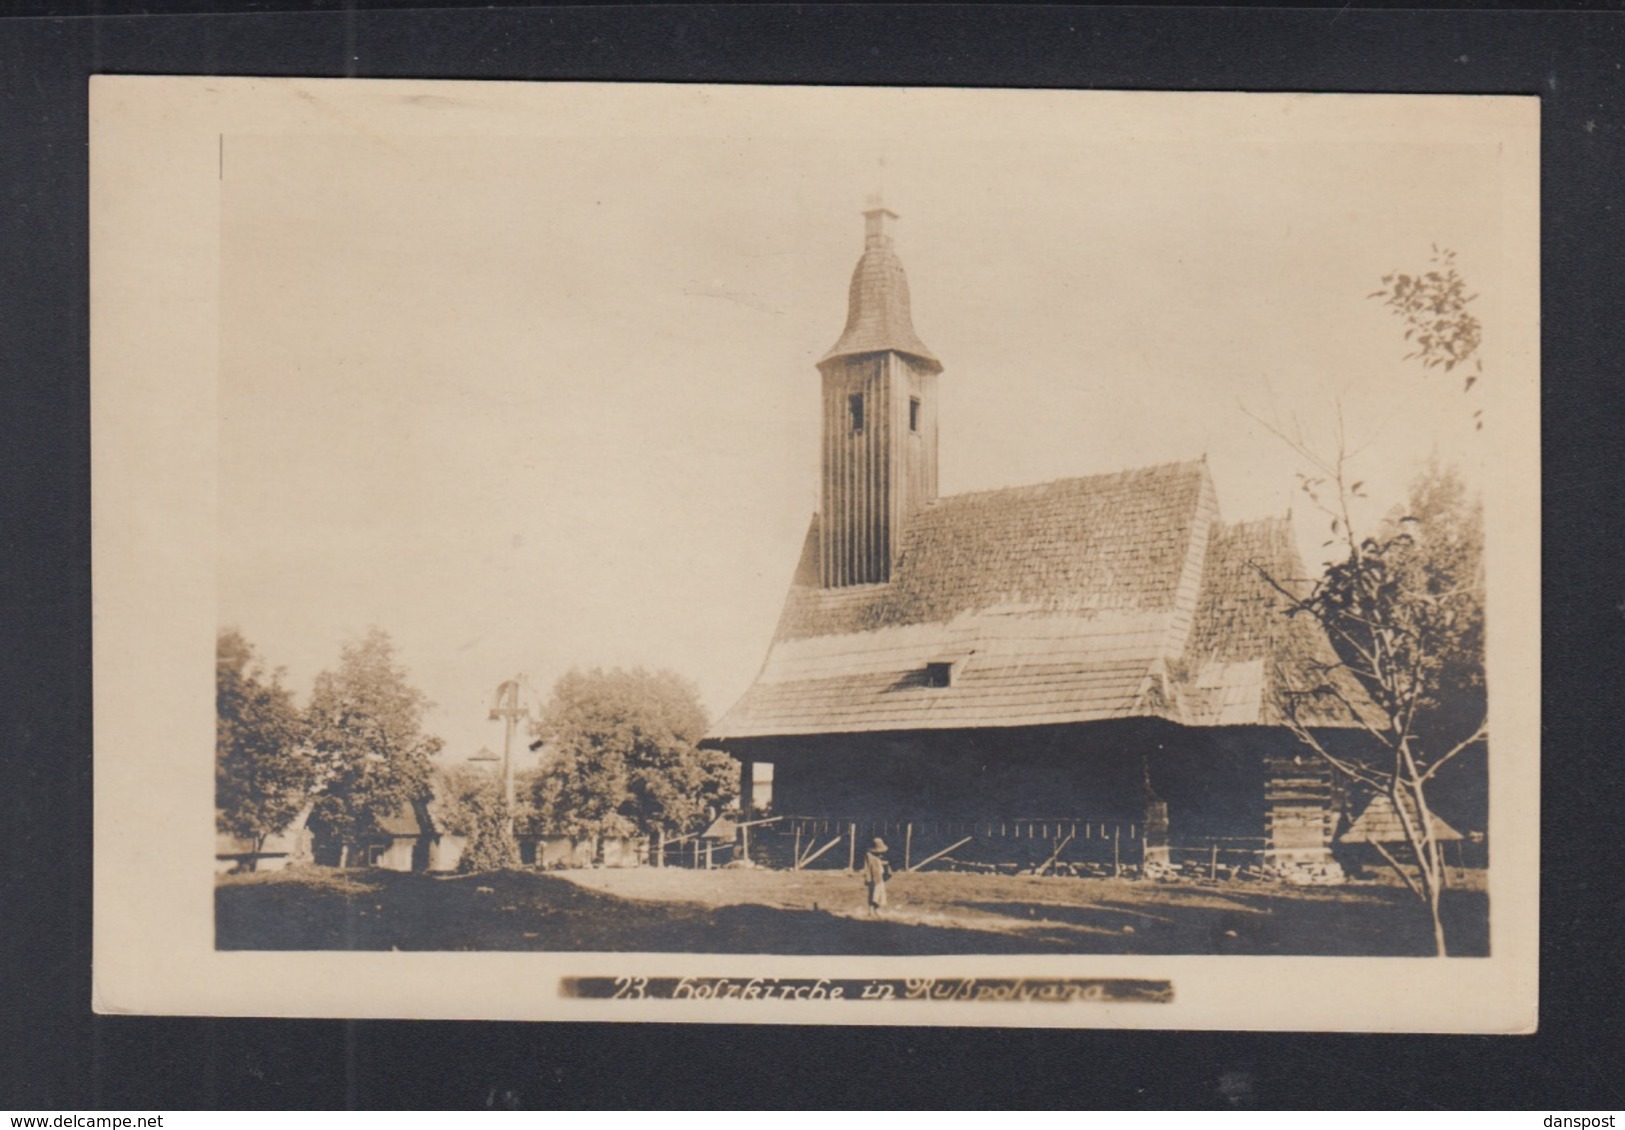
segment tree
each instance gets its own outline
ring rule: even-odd
[[[550,755],[533,788],[536,808],[547,829],[571,836],[649,834],[682,834],[730,802],[737,792],[737,770],[728,755],[697,747],[708,723],[695,686],[673,672],[640,670],[573,670],[558,680],[535,731],[549,741]]]
[[[1341,555],[1311,587],[1258,570],[1286,600],[1287,615],[1308,615],[1322,627],[1334,648],[1336,662],[1311,664],[1309,677],[1288,690],[1287,723],[1297,739],[1373,796],[1385,796],[1403,830],[1414,876],[1402,861],[1375,845],[1430,914],[1437,955],[1448,952],[1439,903],[1445,882],[1443,853],[1429,793],[1439,774],[1466,752],[1482,749],[1489,735],[1483,672],[1483,514],[1457,475],[1433,465],[1413,484],[1407,506],[1368,536],[1356,535],[1351,501],[1364,497],[1362,481],[1352,481],[1340,418],[1337,448],[1330,458],[1316,453],[1301,437],[1259,420],[1313,468],[1299,476],[1301,488],[1325,519]],[[1390,273],[1375,294],[1408,323],[1405,336],[1424,369],[1472,366],[1464,392],[1479,378],[1481,326],[1465,306],[1473,300],[1454,266],[1454,253],[1434,248],[1434,269],[1419,276]],[[1345,713],[1372,741],[1363,751],[1330,750],[1306,720],[1329,708]]]
[[[1419,480],[1411,498],[1428,517],[1410,513],[1385,523],[1379,533],[1361,538],[1346,535],[1347,557],[1331,565],[1305,596],[1273,576],[1266,578],[1288,598],[1289,614],[1309,615],[1326,631],[1338,659],[1312,666],[1312,678],[1288,691],[1287,721],[1295,737],[1371,794],[1385,796],[1402,826],[1414,873],[1379,845],[1375,845],[1430,913],[1438,956],[1447,952],[1439,906],[1445,882],[1443,855],[1429,789],[1442,770],[1467,751],[1481,748],[1488,730],[1483,689],[1481,540],[1475,537],[1477,506],[1466,504],[1457,477],[1436,472]],[[1304,719],[1330,702],[1341,708],[1373,741],[1362,750],[1332,752]],[[1341,670],[1354,678],[1366,701],[1360,701],[1336,675]]]
[[[471,767],[460,767],[439,772],[435,790],[439,821],[445,831],[465,837],[466,843],[458,865],[460,871],[488,871],[519,867],[520,859],[517,844],[509,830],[509,814],[504,783],[497,775]]]
[[[1484,538],[1482,501],[1470,493],[1459,473],[1434,461],[1412,482],[1403,512],[1391,514],[1382,529],[1384,538],[1404,538],[1405,579],[1414,587],[1424,589],[1432,617],[1429,626],[1436,642],[1437,666],[1429,693],[1420,706],[1416,727],[1431,746],[1450,745],[1486,714],[1487,699],[1484,666]]]
[[[1403,339],[1413,344],[1405,360],[1418,360],[1426,371],[1441,367],[1446,373],[1470,363],[1472,369],[1464,376],[1464,391],[1470,391],[1483,374],[1482,359],[1477,355],[1483,338],[1480,320],[1467,308],[1478,296],[1469,292],[1455,265],[1455,251],[1432,246],[1431,269],[1414,275],[1396,271],[1382,277],[1382,286],[1367,297],[1384,299],[1384,304],[1407,325]],[[1477,428],[1482,426],[1480,410],[1473,413]]]
[[[299,814],[312,783],[312,764],[302,744],[301,721],[290,691],[281,685],[281,670],[266,675],[251,644],[234,628],[225,628],[217,636],[217,739],[216,782],[217,830],[253,842],[256,860],[267,836],[288,826]]]
[[[340,866],[348,862],[348,845],[358,837],[380,830],[380,819],[428,798],[432,757],[442,748],[441,740],[422,730],[422,715],[431,705],[423,693],[407,683],[407,671],[395,662],[393,643],[387,633],[374,627],[361,641],[344,646],[338,668],[318,675],[306,715],[307,735],[318,770],[319,782],[311,823],[340,844]]]

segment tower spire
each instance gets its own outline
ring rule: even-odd
[[[900,217],[886,205],[878,192],[870,195],[863,213],[865,220],[865,248],[851,278],[847,324],[839,340],[818,364],[823,365],[846,356],[893,351],[908,356],[934,373],[943,367],[917,335],[912,324],[908,283],[903,267],[893,247],[892,226]]]
[[[898,218],[877,192],[869,197],[865,211],[865,248],[851,278],[847,324],[837,344],[817,363],[823,383],[824,431],[821,502],[819,522],[821,582],[827,588],[888,582],[908,520],[937,495],[937,382],[942,366],[913,330],[907,280],[893,245],[891,226]]]

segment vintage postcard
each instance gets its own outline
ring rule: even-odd
[[[99,1011],[221,1015],[1512,1032],[1537,1025],[1539,593],[1538,100],[1527,98],[101,77],[91,95],[96,802],[95,1003]]]

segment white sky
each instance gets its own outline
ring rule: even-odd
[[[461,129],[388,134],[331,125],[319,133],[223,139],[219,618],[240,627],[303,696],[346,641],[375,624],[391,632],[414,679],[438,704],[429,721],[458,759],[502,738],[485,714],[497,683],[522,671],[542,693],[571,665],[670,667],[696,680],[714,717],[744,690],[763,658],[817,495],[817,360],[841,332],[849,275],[862,249],[861,204],[883,174],[920,335],[941,360],[941,488],[947,494],[1208,455],[1223,517],[1244,520],[1293,510],[1295,456],[1243,414],[1241,406],[1324,430],[1340,397],[1376,507],[1386,508],[1433,449],[1475,477],[1485,448],[1457,380],[1402,361],[1401,324],[1367,296],[1387,270],[1424,268],[1432,243],[1455,248],[1486,325],[1484,355],[1493,375],[1502,252],[1496,147],[1484,141],[1392,141],[1415,100],[1254,96],[1244,114],[1177,97],[874,92],[872,98],[801,90],[792,113],[625,117],[608,129]],[[1317,554],[1323,534],[1300,520],[1305,555]]]

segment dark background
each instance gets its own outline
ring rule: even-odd
[[[1625,1107],[1621,914],[1621,644],[1625,637],[1625,568],[1621,559],[1621,299],[1625,14],[1611,10],[1385,10],[1349,4],[1291,8],[830,6],[553,8],[240,2],[222,16],[223,0],[114,6],[12,0],[0,30],[0,783],[0,1108],[59,1111],[85,1108],[706,1106],[1475,1107],[1562,1109]],[[1533,93],[1542,96],[1543,223],[1544,685],[1541,1032],[1533,1038],[224,1020],[97,1017],[89,1012],[92,759],[88,387],[86,79],[93,72],[1123,88]]]

